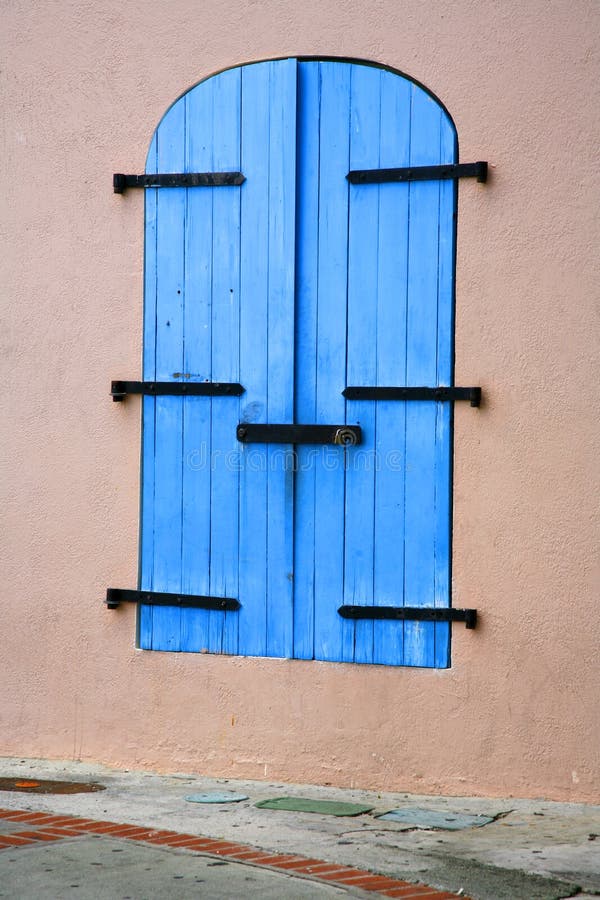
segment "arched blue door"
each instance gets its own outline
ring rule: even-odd
[[[146,196],[144,379],[241,383],[245,392],[239,396],[144,397],[141,589],[234,598],[242,605],[238,611],[140,607],[140,647],[422,666],[449,665],[449,625],[434,622],[349,620],[339,615],[340,606],[449,606],[451,403],[346,398],[347,386],[450,385],[452,376],[455,181],[353,184],[346,177],[350,170],[452,163],[456,161],[456,132],[444,109],[420,86],[388,70],[356,63],[286,59],[230,69],[197,85],[174,104],[156,129],[146,172],[241,171],[246,179],[241,186],[150,189]],[[238,424],[346,424],[362,428],[362,442],[355,446],[239,442]]]

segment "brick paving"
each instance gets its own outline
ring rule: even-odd
[[[0,820],[14,823],[14,831],[0,833],[0,850],[29,846],[38,842],[69,840],[92,834],[99,835],[220,857],[228,857],[233,861],[259,866],[284,873],[308,876],[314,880],[345,887],[358,887],[375,895],[406,900],[470,900],[465,896],[437,890],[431,887],[395,879],[368,871],[315,859],[269,852],[249,845],[135,825],[85,819],[73,816],[48,814],[15,810],[0,809]]]

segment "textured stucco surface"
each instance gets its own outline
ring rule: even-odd
[[[146,1],[54,0],[41,4],[9,0],[2,7],[2,327],[0,332],[5,430],[3,469],[2,678],[0,682],[0,753],[102,760],[110,764],[422,792],[534,795],[573,801],[599,798],[598,553],[598,143],[600,8],[595,0],[474,2],[265,0]],[[137,377],[140,370],[143,254],[142,192],[112,195],[112,171],[142,172],[149,139],[165,108],[188,87],[216,70],[244,61],[296,54],[351,56],[386,63],[424,83],[444,102],[457,123],[462,160],[489,159],[493,174],[487,187],[468,182],[460,186],[457,274],[456,381],[483,385],[487,403],[477,412],[458,404],[455,433],[454,604],[479,609],[482,624],[474,633],[455,627],[452,670],[432,671],[135,651],[133,608],[110,613],[101,603],[107,586],[134,586],[137,573],[139,402],[114,405],[108,396],[110,378]]]

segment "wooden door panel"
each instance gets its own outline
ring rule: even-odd
[[[452,384],[455,181],[348,184],[348,170],[448,164],[456,160],[455,129],[443,108],[417,84],[381,68],[346,62],[287,59],[233,68],[197,85],[172,106],[155,132],[148,159],[147,172],[242,171],[247,181],[240,187],[148,189],[146,197],[146,248],[144,354],[144,379],[240,382],[246,391],[239,397],[145,397],[143,401],[143,463],[140,585],[142,589],[237,598],[242,608],[230,612],[141,606],[140,647],[157,649],[219,652],[397,665],[442,666],[449,665],[449,626],[445,623],[351,620],[340,617],[338,606],[448,606],[450,598],[451,403],[344,399],[345,386],[430,386]],[[361,425],[363,444],[349,448],[238,443],[235,430],[238,422]]]

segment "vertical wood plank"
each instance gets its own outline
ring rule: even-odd
[[[376,451],[374,601],[375,605],[399,606],[404,604],[404,484],[406,404],[390,401],[379,401],[375,404],[376,424]],[[408,242],[408,184],[381,185],[379,199],[377,351],[376,385],[404,385],[406,368],[406,305]],[[382,167],[408,166],[410,159],[410,109],[411,83],[385,71],[382,75],[380,133],[380,163]],[[403,663],[403,622],[375,621],[374,626],[374,663],[398,665]]]
[[[448,385],[453,383],[454,312],[455,226],[457,187],[456,181],[441,181],[439,185],[439,237],[437,343],[437,384]],[[436,606],[445,607],[449,605],[451,588],[450,578],[452,512],[451,503],[452,494],[451,473],[452,432],[453,411],[451,403],[437,404],[435,447],[435,505],[434,602]],[[444,111],[440,109],[440,163],[453,163],[458,159],[454,126]],[[450,637],[451,631],[449,623],[436,623],[434,627],[435,633],[435,649],[434,666],[447,667],[450,663]]]
[[[178,591],[181,587],[182,453],[183,427],[183,406],[171,397],[156,397],[155,467],[154,589],[160,591]],[[157,306],[156,350],[156,380],[172,380],[174,372],[181,372],[183,361],[183,293],[184,289],[186,190],[181,188],[158,191],[156,288]],[[180,172],[185,164],[185,104],[174,104],[158,128],[157,158],[159,170]],[[180,650],[181,613],[179,609],[170,607],[154,607],[152,646],[161,649]]]
[[[268,381],[267,412],[268,422],[293,422],[294,402],[294,334],[296,166],[296,118],[297,62],[293,59],[270,63],[269,108],[269,223],[268,242],[269,262],[268,285]],[[293,656],[293,503],[294,475],[291,456],[293,447],[281,446],[268,447],[267,534],[267,652],[268,656],[289,657]]]
[[[238,518],[239,472],[235,461],[238,451],[236,432],[239,414],[239,400],[234,397],[216,397],[212,399],[211,518],[210,595],[238,598]],[[240,187],[213,188],[213,239],[212,246],[213,268],[212,297],[212,370],[214,381],[239,381],[239,361]],[[214,80],[214,98],[212,128],[213,142],[213,163],[215,171],[234,171],[240,168],[240,143],[241,77],[240,68],[224,72]],[[209,649],[214,652],[237,652],[238,612],[224,613],[215,611],[210,613]]]
[[[241,420],[257,422],[291,421],[293,407],[293,301],[294,271],[296,61],[289,60],[249,65],[242,70],[242,169],[248,178],[242,189],[241,238],[240,378],[246,389],[241,405]],[[284,462],[285,449],[253,444],[242,446],[240,482],[240,652],[249,655],[292,655],[292,556],[291,527],[293,482]]]
[[[211,397],[190,397],[180,399],[183,410],[183,486],[182,545],[182,590],[187,593],[210,594],[209,569],[210,540],[211,434]],[[187,194],[187,210],[185,244],[184,331],[184,360],[181,378],[190,381],[212,380],[211,356],[212,260],[212,234],[213,230],[212,193],[210,189],[188,189]],[[214,136],[212,126],[214,99],[214,82],[209,80],[200,84],[179,101],[186,103],[186,171],[212,171]],[[182,609],[181,650],[196,651],[209,648],[209,612],[201,609]]]
[[[295,421],[301,423],[317,422],[316,398],[317,380],[317,325],[319,292],[318,277],[319,243],[319,144],[320,122],[320,71],[318,63],[304,62],[298,64],[297,157],[297,193],[296,296]],[[315,652],[314,616],[315,594],[315,554],[316,480],[317,457],[321,451],[316,446],[298,445],[296,449],[296,482],[294,513],[294,657],[311,660]]]
[[[139,589],[153,590],[154,559],[154,526],[155,506],[154,493],[155,471],[155,398],[145,396],[142,400],[142,439],[140,556]],[[156,380],[156,298],[157,280],[156,275],[157,205],[157,190],[148,190],[145,195],[145,245],[144,298],[143,365],[142,377],[146,380]],[[138,641],[141,649],[151,649],[152,642],[153,606],[140,604],[138,611]],[[157,136],[155,132],[148,153],[146,171],[151,174],[158,172],[157,145]]]
[[[378,253],[379,231],[379,185],[350,185],[349,217],[347,353],[346,384],[375,385],[377,374]],[[359,423],[363,430],[363,444],[347,451],[345,510],[345,547],[344,604],[369,606],[374,604],[375,458],[375,428],[376,404],[371,401],[349,400],[347,404],[347,421]],[[350,169],[379,168],[380,94],[380,69],[354,65],[351,72],[350,144]],[[371,663],[373,659],[373,621],[365,620],[355,622],[354,648],[344,646],[344,659]]]
[[[324,62],[319,64],[321,80],[321,114],[319,130],[319,191],[317,353],[316,424],[345,422],[345,401],[342,395],[346,371],[346,347],[348,235],[348,184],[345,178],[349,162],[350,64]],[[354,624],[338,616],[337,609],[343,596],[344,578],[344,522],[345,484],[344,451],[337,447],[323,447],[315,458],[315,485],[316,497],[315,520],[315,658],[326,660],[341,660],[344,643],[352,640]]]
[[[407,404],[405,509],[405,600],[407,605],[418,606],[433,605],[434,597],[435,545],[435,432],[437,412],[435,403],[418,401]],[[437,321],[439,182],[411,182],[410,198],[406,385],[434,385],[437,374]],[[439,164],[440,122],[438,105],[420,88],[413,86],[411,125],[411,165]],[[430,666],[434,663],[435,633],[433,623],[406,621],[404,628],[405,665]]]
[[[240,420],[267,423],[268,374],[265,350],[268,338],[268,167],[265,163],[265,155],[268,151],[269,106],[269,69],[265,64],[255,64],[242,69],[242,169],[247,179],[242,188],[241,208],[240,333],[240,379],[246,390],[242,398]],[[241,603],[239,649],[243,655],[265,655],[267,620],[267,477],[266,446],[256,444],[241,446],[239,598]]]

